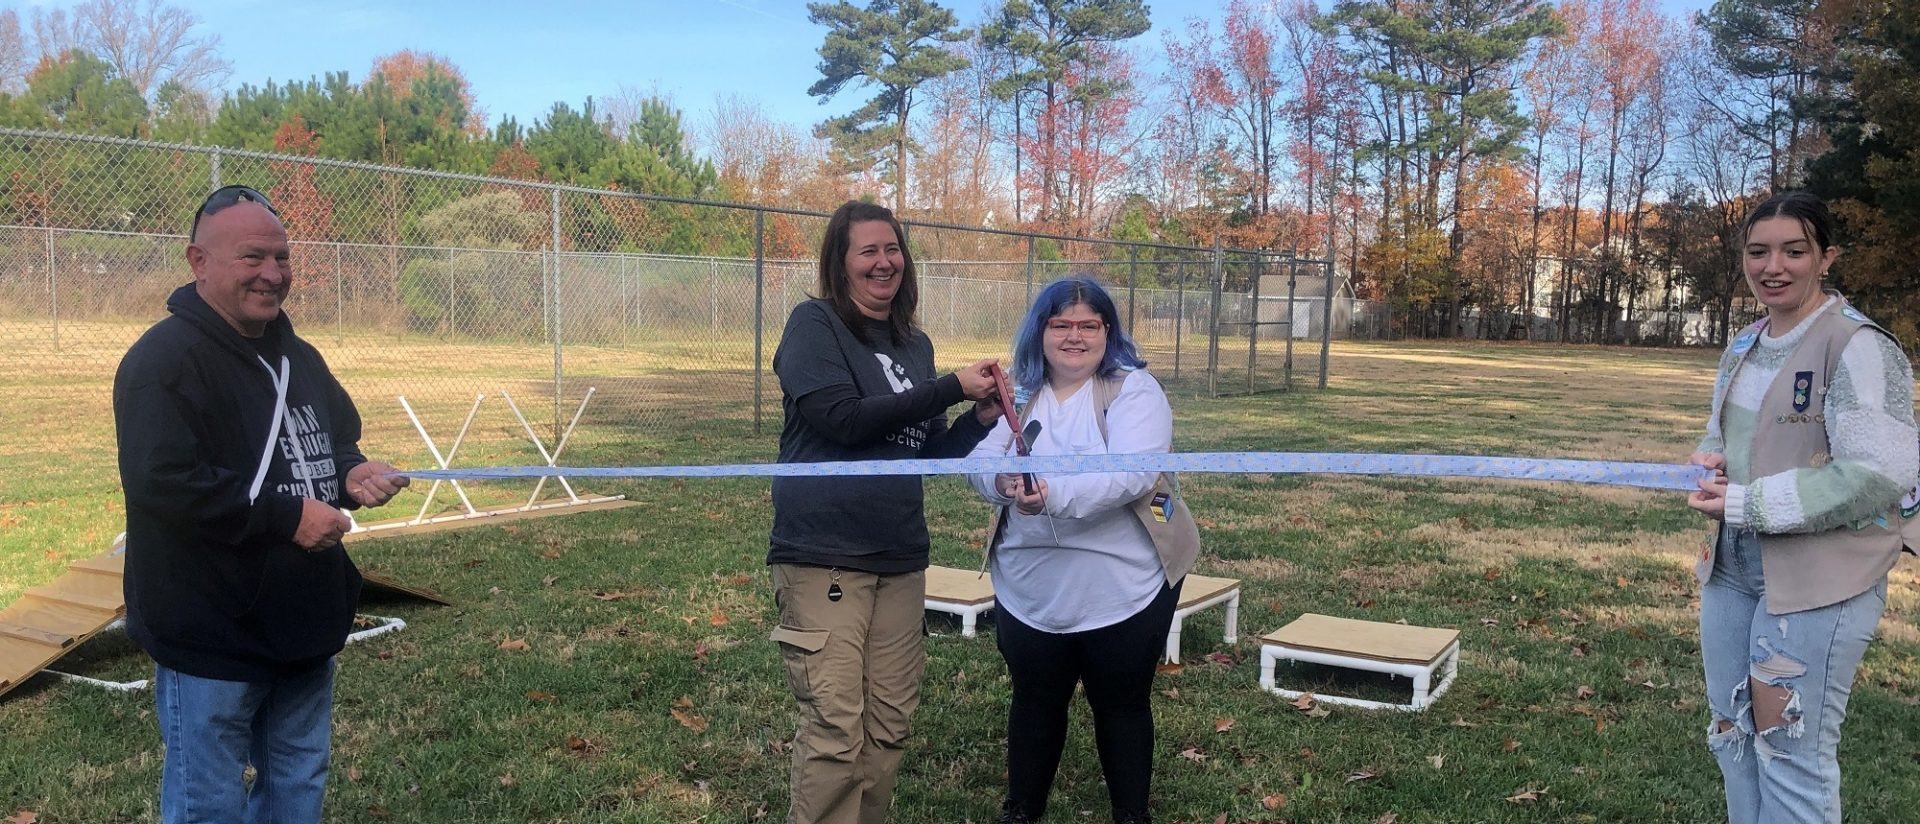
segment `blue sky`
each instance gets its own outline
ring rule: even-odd
[[[409,47],[445,55],[467,75],[490,124],[509,114],[529,126],[559,100],[578,106],[589,94],[601,99],[624,87],[665,93],[688,114],[689,125],[703,121],[719,95],[735,95],[760,103],[776,119],[805,126],[856,107],[866,98],[860,89],[849,88],[824,106],[805,92],[818,76],[816,52],[825,30],[806,21],[805,0],[632,0],[625,2],[454,0],[172,0],[201,19],[205,28],[221,37],[221,52],[234,67],[227,87],[309,77],[346,69],[356,81],[364,78],[375,57]],[[1227,0],[1148,0],[1155,29],[1133,42],[1150,54],[1159,50],[1160,30],[1194,16],[1218,21]],[[989,0],[946,0],[968,26],[979,21]],[[1670,13],[1703,9],[1710,0],[1655,0]],[[79,0],[24,0],[23,23],[35,6],[71,7]]]

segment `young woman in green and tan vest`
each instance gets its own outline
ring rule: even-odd
[[[1720,363],[1705,435],[1691,461],[1713,471],[1687,503],[1719,523],[1695,569],[1702,586],[1700,623],[1702,656],[1712,717],[1706,738],[1722,772],[1730,822],[1840,822],[1838,736],[1855,673],[1887,602],[1887,573],[1897,560],[1917,507],[1912,491],[1920,474],[1920,436],[1916,436],[1912,367],[1897,341],[1824,284],[1837,255],[1831,215],[1819,198],[1791,191],[1765,200],[1744,222],[1744,268],[1749,287],[1768,314],[1733,338]]]

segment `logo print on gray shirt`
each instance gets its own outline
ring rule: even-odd
[[[888,355],[876,352],[875,356],[879,361],[883,371],[892,389],[896,394],[904,392],[910,389],[914,386],[903,365],[892,360]]]

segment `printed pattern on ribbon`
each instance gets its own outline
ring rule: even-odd
[[[1155,472],[1386,475],[1552,481],[1686,491],[1694,490],[1706,471],[1696,465],[1503,457],[1348,453],[1235,452],[1231,453],[1174,453],[852,461],[835,462],[609,467],[560,467],[532,466],[410,471],[402,473],[414,478],[456,480],[535,478],[549,476],[613,478],[775,476],[792,477],[1022,473]]]

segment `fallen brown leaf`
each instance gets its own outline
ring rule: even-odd
[[[588,750],[591,745],[590,741],[576,735],[569,735],[566,742],[567,749],[578,752]]]
[[[38,820],[38,814],[32,811],[23,809],[4,820],[8,824],[35,824]]]
[[[1436,754],[1428,757],[1428,760],[1435,769],[1439,769],[1443,768],[1445,762],[1445,758],[1444,754]]]
[[[390,819],[393,815],[388,809],[378,804],[368,805],[366,810],[369,815],[375,818],[384,819]]]
[[[1538,800],[1547,793],[1547,788],[1542,788],[1537,790],[1531,789],[1525,789],[1511,796],[1504,798],[1507,802],[1517,804],[1527,802],[1534,802]]]
[[[1179,663],[1161,663],[1156,668],[1156,673],[1163,675],[1177,675],[1184,671],[1184,665]]]
[[[1180,690],[1176,687],[1174,688],[1170,688],[1160,691],[1165,698],[1177,700],[1180,696]]]
[[[605,602],[620,600],[630,597],[628,592],[597,592],[590,594],[593,599]]]
[[[1288,798],[1285,794],[1279,793],[1276,793],[1265,796],[1262,800],[1262,806],[1266,809],[1271,811],[1283,809],[1288,804]]]
[[[1502,747],[1503,751],[1509,753],[1515,751],[1521,747],[1521,742],[1511,738],[1504,740]]]
[[[500,775],[497,780],[500,786],[505,787],[511,787],[516,786],[517,781],[511,773]]]
[[[554,702],[558,697],[552,693],[543,691],[533,690],[525,692],[526,697],[532,700],[547,702]]]
[[[1398,813],[1389,811],[1376,818],[1373,824],[1396,824],[1398,817]]]
[[[702,733],[708,728],[709,722],[703,717],[689,710],[675,708],[671,712],[672,717],[683,726],[697,733]]]
[[[1310,709],[1316,705],[1317,700],[1311,691],[1302,694],[1290,702],[1295,708],[1303,711]]]
[[[347,777],[350,782],[356,782],[360,780],[362,774],[357,766],[350,766],[347,771]]]
[[[707,622],[714,627],[724,626],[730,623],[729,617],[721,610],[715,609],[709,617]]]
[[[1210,757],[1203,751],[1196,747],[1188,747],[1179,753],[1179,757],[1189,760],[1195,763],[1203,763]]]
[[[1235,725],[1235,719],[1228,717],[1215,718],[1214,725],[1214,729],[1216,733],[1224,733],[1232,729]]]
[[[510,651],[526,651],[530,649],[528,642],[524,639],[507,638],[498,645],[499,650]]]
[[[1214,820],[1214,824],[1227,824],[1228,820],[1228,813],[1223,812],[1218,814]]]
[[[1345,778],[1345,783],[1351,784],[1356,782],[1369,780],[1378,777],[1377,773],[1370,770],[1363,769],[1349,774]]]
[[[1588,685],[1583,684],[1576,687],[1575,694],[1578,699],[1585,700],[1594,697],[1596,693],[1594,689]]]
[[[542,580],[543,585],[550,587],[558,580],[558,576],[544,576]]]

